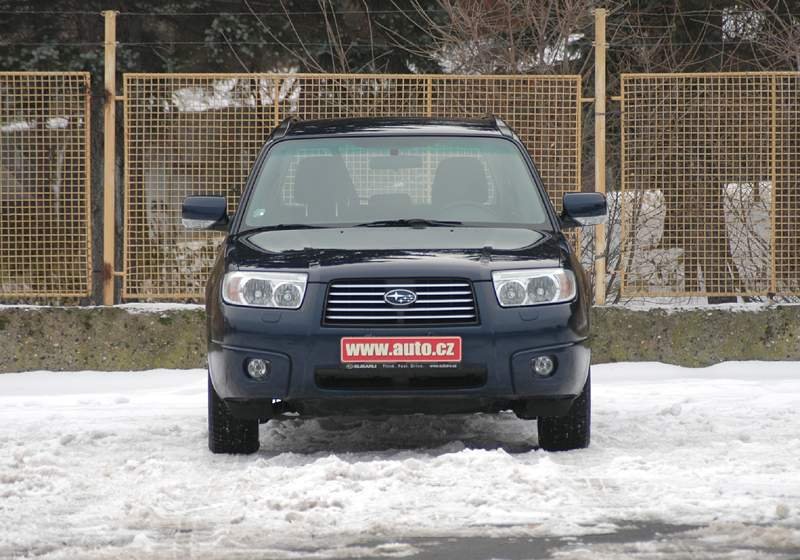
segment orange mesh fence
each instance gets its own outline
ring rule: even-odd
[[[774,212],[773,236],[774,240],[773,258],[774,292],[800,294],[800,73],[778,75],[774,77],[774,127],[775,147],[773,164],[775,189],[773,196]]]
[[[798,293],[800,218],[800,74],[780,73],[727,73],[723,74],[631,74],[622,76],[623,178],[622,188],[621,289],[624,296],[712,296],[781,293]]]
[[[290,114],[305,119],[368,116],[411,116],[478,117],[491,113],[502,117],[514,128],[531,151],[551,197],[558,207],[564,191],[580,190],[580,76],[460,76],[296,74],[126,74],[125,79],[125,219],[123,299],[180,299],[202,297],[203,287],[220,238],[219,234],[183,231],[179,221],[182,198],[193,193],[226,195],[232,210],[236,205],[251,165],[272,128]]]
[[[91,295],[91,259],[89,109],[89,73],[0,72],[0,298],[73,298]]]

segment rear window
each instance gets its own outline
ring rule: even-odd
[[[419,136],[381,137],[376,136],[286,140],[275,145],[270,151],[260,171],[245,211],[242,230],[281,224],[333,225],[346,226],[374,220],[412,219],[453,220],[472,225],[510,225],[547,226],[548,221],[542,196],[535,184],[521,152],[512,142],[500,138]]]

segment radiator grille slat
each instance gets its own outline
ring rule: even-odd
[[[474,324],[478,322],[478,313],[472,285],[469,281],[449,278],[439,279],[423,279],[349,280],[338,280],[331,283],[327,292],[323,323],[332,326],[362,325],[401,326],[463,324]],[[392,305],[382,297],[388,292],[395,289],[410,290],[416,294],[416,301],[408,305]]]

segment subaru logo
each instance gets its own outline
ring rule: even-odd
[[[413,304],[417,299],[416,293],[410,290],[404,289],[394,289],[384,293],[384,299],[388,304],[396,306],[403,306]]]

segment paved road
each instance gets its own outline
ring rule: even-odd
[[[398,544],[410,545],[411,555],[402,557],[417,560],[528,560],[533,559],[604,560],[654,560],[658,559],[681,560],[722,560],[775,559],[800,560],[800,541],[797,537],[798,528],[790,529],[765,526],[734,524],[723,524],[715,526],[674,525],[655,523],[618,523],[621,529],[613,532],[576,537],[460,538],[398,539],[383,554],[364,558],[384,559],[397,556],[401,549]],[[757,546],[749,542],[751,535],[759,535]],[[381,543],[370,542],[371,548]]]

